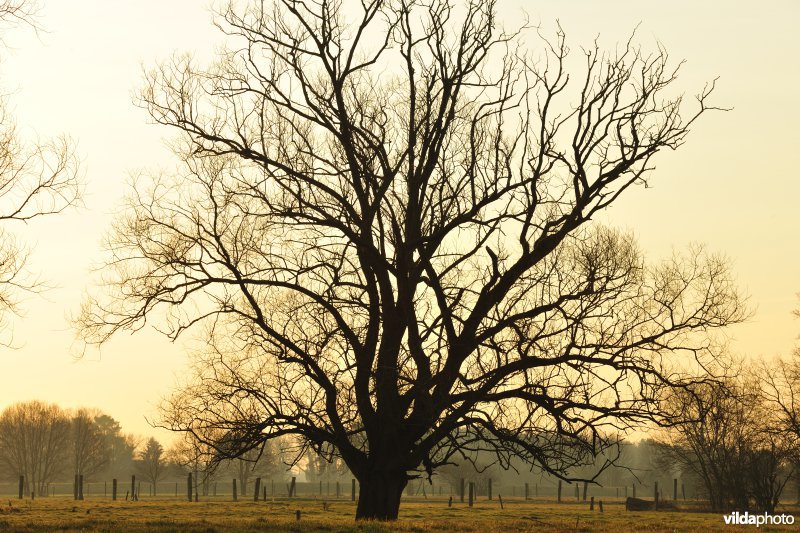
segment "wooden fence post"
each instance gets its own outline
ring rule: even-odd
[[[19,499],[23,499],[24,487],[24,476],[20,474],[19,479],[18,492],[19,496],[18,497]]]
[[[562,488],[562,480],[559,479],[558,481],[557,496],[557,502],[559,503],[561,502]]]
[[[492,501],[492,480],[490,477],[488,480],[488,500]]]
[[[289,497],[295,497],[296,495],[296,477],[292,476],[291,482],[289,490]]]
[[[356,501],[356,480],[353,478],[351,481],[351,501]]]
[[[473,482],[469,482],[469,486],[468,493],[469,491],[468,498],[468,503],[469,507],[473,507],[474,491],[474,484]]]
[[[654,486],[654,507],[656,511],[658,508],[659,498],[658,487],[658,483],[659,482],[655,481]]]
[[[524,489],[525,493],[525,500],[527,501],[529,498],[529,483],[526,482],[525,485]]]
[[[583,500],[584,502],[587,501],[588,482],[584,481],[583,488]]]
[[[236,478],[232,478],[232,493],[233,501],[237,501],[238,500],[237,491],[237,482]]]
[[[261,479],[260,477],[257,477],[255,482],[254,495],[254,501],[256,502],[259,500]]]
[[[592,496],[590,500],[590,511],[594,511],[594,496]]]
[[[676,478],[674,478],[673,483],[673,500],[677,501],[678,489],[678,479]]]
[[[136,487],[136,480],[135,475],[131,475],[131,492],[130,490],[131,497],[131,501],[135,501]]]
[[[116,501],[117,497],[117,483],[118,483],[116,478],[115,477],[112,481],[112,500]]]

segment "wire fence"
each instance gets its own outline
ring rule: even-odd
[[[671,483],[660,484],[657,490],[655,485],[603,486],[578,483],[555,482],[503,483],[481,479],[479,483],[472,483],[473,496],[476,500],[497,499],[540,499],[566,502],[587,501],[593,497],[607,500],[624,499],[630,496],[652,499],[658,489],[659,499],[692,499],[698,496],[693,493],[688,495],[683,484]],[[238,479],[220,479],[192,482],[191,497],[198,500],[221,499],[230,500],[290,498],[333,499],[354,499],[358,497],[359,484],[356,480],[330,480],[303,482],[281,479],[249,479],[243,486]],[[163,481],[153,483],[139,479],[116,479],[116,500],[152,498],[186,500],[189,496],[188,479]],[[423,480],[411,480],[402,495],[403,500],[451,499],[455,501],[467,501],[471,481],[466,480],[456,484]],[[84,499],[112,499],[114,495],[114,480],[84,481],[82,493]],[[46,485],[46,497],[74,498],[76,493],[75,482],[53,482]],[[0,482],[0,497],[19,497],[19,484],[16,482]],[[45,493],[32,495],[42,498]],[[253,493],[258,486],[258,497]],[[32,494],[24,494],[27,499]]]

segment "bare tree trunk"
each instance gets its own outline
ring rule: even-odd
[[[356,519],[381,520],[395,520],[398,516],[402,493],[408,482],[405,472],[390,472],[379,470],[374,470],[359,479],[359,495],[356,514]]]

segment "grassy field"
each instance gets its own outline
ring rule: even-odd
[[[192,503],[170,499],[149,498],[140,502],[112,501],[106,498],[76,502],[66,498],[51,497],[31,500],[4,499],[0,504],[0,532],[90,531],[95,532],[187,532],[208,533],[228,531],[253,532],[257,531],[384,532],[392,531],[411,532],[463,532],[486,533],[518,531],[727,531],[748,529],[755,530],[754,526],[725,526],[721,515],[697,512],[626,512],[621,501],[604,501],[604,513],[589,511],[588,504],[513,500],[505,502],[505,509],[501,510],[498,501],[480,501],[471,509],[465,504],[454,504],[451,509],[443,499],[403,502],[399,521],[390,524],[370,523],[356,523],[353,518],[356,504],[339,500],[331,502],[327,510],[323,509],[322,500],[300,499],[261,502],[245,501],[236,502],[216,500]],[[761,526],[758,531],[793,531],[795,525],[782,528]],[[301,516],[299,522],[295,516],[299,509]]]

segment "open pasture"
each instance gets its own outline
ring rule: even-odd
[[[745,528],[756,529],[751,526],[726,526],[720,514],[697,512],[627,512],[621,499],[604,502],[604,512],[590,511],[587,503],[557,503],[551,500],[534,500],[512,499],[505,502],[502,511],[498,501],[479,501],[471,509],[465,504],[455,503],[449,508],[446,499],[411,500],[402,503],[399,521],[392,523],[358,523],[354,521],[355,503],[341,500],[328,501],[326,510],[321,499],[276,499],[265,502],[233,501],[213,498],[194,503],[168,498],[147,498],[137,502],[96,499],[77,501],[68,498],[50,497],[31,500],[4,499],[1,503],[0,530],[12,532],[88,531],[97,532],[201,532],[206,533],[230,531],[243,532],[271,531],[378,532],[420,532],[427,531],[488,533],[514,531],[726,531]],[[758,531],[788,531],[796,527],[762,527]],[[797,512],[793,507],[780,512]]]

